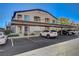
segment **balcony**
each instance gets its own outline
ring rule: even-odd
[[[36,26],[49,27],[53,27],[62,28],[60,27],[65,28],[76,28],[76,26],[68,25],[55,24],[49,23],[39,22],[29,21],[17,20],[12,20],[11,25],[17,25],[30,26]]]

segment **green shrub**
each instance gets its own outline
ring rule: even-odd
[[[9,34],[8,37],[16,37],[20,35],[18,34],[14,33],[16,34],[13,33],[11,34]]]
[[[31,33],[30,35],[35,35],[35,33]]]

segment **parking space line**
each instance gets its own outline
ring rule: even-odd
[[[14,46],[13,39],[11,39],[11,42],[13,48]]]

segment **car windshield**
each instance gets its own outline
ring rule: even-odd
[[[43,32],[50,32],[48,30],[44,30]]]
[[[55,30],[51,30],[51,32],[57,32]]]
[[[2,33],[0,33],[0,36],[2,36]]]

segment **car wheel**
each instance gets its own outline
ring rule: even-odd
[[[53,37],[56,38],[58,37]]]
[[[50,38],[50,35],[47,35],[47,38]]]
[[[75,33],[72,33],[72,35],[75,35]]]
[[[67,36],[72,34],[69,33],[66,34]]]
[[[66,34],[69,35],[71,35],[71,33]]]

